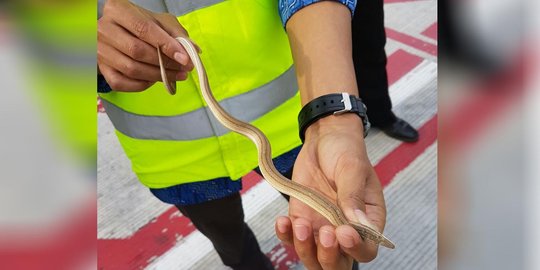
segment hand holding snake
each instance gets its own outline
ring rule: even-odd
[[[354,151],[365,151],[363,143],[345,141],[337,146],[344,155],[336,156],[324,156],[323,154],[331,153],[336,146],[327,144],[336,140],[327,140],[332,132],[339,137],[339,130],[325,129],[330,132],[315,135],[314,128],[309,128],[306,134],[306,142],[296,164],[299,162],[314,165],[319,169],[300,175],[295,171],[293,178],[302,180],[292,181],[284,177],[277,171],[272,162],[270,143],[262,132],[248,123],[242,122],[229,115],[219,104],[212,95],[204,67],[198,55],[196,48],[189,39],[180,37],[178,41],[186,50],[196,69],[202,95],[208,106],[217,119],[226,127],[231,130],[247,137],[254,142],[258,150],[259,167],[266,181],[277,190],[291,196],[291,207],[303,207],[308,206],[324,217],[330,223],[340,229],[352,227],[361,237],[371,249],[376,248],[379,244],[389,248],[394,248],[394,244],[378,231],[384,229],[384,221],[385,213],[381,213],[383,221],[362,219],[362,213],[367,213],[367,216],[378,211],[384,211],[384,199],[375,194],[382,194],[380,184],[372,167],[355,168],[356,164],[367,164],[364,162],[356,163]],[[363,208],[360,212],[351,210],[344,213],[341,208],[337,206],[335,202],[340,202],[339,195],[347,196],[351,193],[343,188],[339,189],[340,183],[336,178],[343,178],[358,182],[365,191],[362,199],[367,204],[356,207]],[[176,92],[174,85],[168,82],[164,67],[161,63],[161,53],[158,45],[158,55],[164,84],[172,95]],[[335,191],[322,193],[319,186],[310,184],[310,177],[315,177],[323,179],[322,183],[328,184],[325,190]],[[367,180],[353,178],[358,177],[359,171]],[[348,115],[340,119],[354,117],[358,117],[354,115]],[[318,141],[317,145],[309,145],[313,141]],[[332,120],[320,121],[321,125]],[[362,132],[358,129],[357,133],[362,137]],[[352,159],[346,158],[350,152]],[[302,202],[304,206],[299,206],[298,202]],[[353,145],[361,145],[359,149]],[[363,224],[356,221],[364,221]]]

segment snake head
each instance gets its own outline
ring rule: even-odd
[[[388,248],[390,249],[394,249],[396,245],[381,233],[374,229],[366,225],[360,223],[354,222],[350,222],[349,225],[353,227],[359,234],[362,238],[362,239],[367,240]]]

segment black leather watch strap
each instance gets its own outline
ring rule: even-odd
[[[303,143],[305,136],[305,131],[310,125],[319,119],[332,114],[355,113],[361,117],[364,127],[364,137],[367,136],[370,126],[370,124],[366,112],[367,108],[360,99],[346,93],[338,93],[334,94],[330,94],[318,97],[311,101],[303,107],[299,114],[298,119],[300,131],[300,137]]]

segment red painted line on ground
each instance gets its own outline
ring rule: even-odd
[[[97,112],[100,113],[104,113],[105,111],[104,107],[103,107],[101,99],[100,99],[98,95],[97,100]]]
[[[401,143],[398,147],[388,154],[381,160],[378,163],[375,167],[375,169],[383,187],[389,184],[395,176],[398,173],[407,167],[421,154],[431,145],[437,140],[437,115],[435,115],[419,129],[420,140],[414,143]]]
[[[178,238],[187,236],[195,230],[189,219],[181,215],[175,207],[172,207],[157,217],[151,222],[144,226],[127,239],[98,239],[98,267],[101,269],[126,269],[143,268],[149,264],[153,258],[159,257],[175,245]],[[399,50],[388,57],[388,68],[389,84],[393,84],[424,60],[420,57],[409,53],[403,50]],[[243,187],[241,194],[243,194],[264,179],[253,171],[243,177],[242,181]],[[275,252],[279,247],[276,246],[273,250]],[[285,262],[290,259],[288,257],[282,262]]]
[[[437,56],[437,46],[433,44],[423,41],[417,38],[407,34],[388,28],[386,28],[386,32],[387,38],[389,38],[395,40],[404,44],[425,52],[434,56]]]
[[[152,221],[144,226],[127,239],[98,239],[98,269],[138,269],[143,268],[149,264],[153,259],[158,257],[174,246],[179,239],[187,236],[196,229],[188,218],[184,216],[178,211],[176,207],[171,207]],[[259,175],[253,171],[243,177],[242,183],[243,187],[241,193],[242,195],[264,179]]]
[[[299,258],[292,246],[284,245],[283,243],[279,243],[270,251],[265,255],[270,259],[276,270],[289,270],[291,266],[299,262]]]
[[[98,244],[98,269],[141,269],[148,265],[153,257],[161,255],[174,246],[178,239],[185,237],[195,230],[189,219],[181,215],[175,207],[171,207],[157,218],[140,229],[132,236],[127,239],[99,239]]]
[[[435,115],[419,129],[420,139],[417,143],[402,143],[395,149],[388,154],[374,166],[383,187],[386,187],[399,172],[406,168],[431,145],[437,140],[437,115]],[[280,243],[273,248],[270,252],[266,254],[272,261],[277,270],[283,270],[289,269],[289,264],[297,264],[299,260],[298,256],[295,252],[294,248],[285,246]],[[286,248],[287,255],[282,255],[284,246]],[[280,254],[280,256],[276,256],[275,254]]]
[[[97,206],[95,202],[96,198],[92,196],[86,203],[82,203],[73,213],[65,214],[57,219],[55,224],[35,224],[34,228],[22,226],[22,228],[6,226],[0,233],[0,261],[1,269],[56,269],[60,270],[75,269],[83,269],[88,268],[88,264],[95,259],[95,238],[97,227]]]
[[[531,76],[525,72],[526,58],[523,58],[508,70],[504,71],[500,74],[494,75],[475,85],[470,87],[467,98],[461,101],[458,107],[450,106],[443,106],[443,109],[447,107],[449,111],[443,111],[441,119],[441,147],[443,147],[445,156],[463,152],[468,150],[470,145],[480,138],[482,138],[483,133],[489,130],[489,126],[499,119],[507,109],[508,110],[520,102],[525,92],[523,82],[524,76]]]
[[[243,194],[253,187],[254,186],[263,180],[263,177],[255,172],[256,171],[252,171],[246,175],[242,178],[242,187],[241,194]]]
[[[438,39],[438,24],[439,23],[435,22],[422,32],[421,34],[425,36],[433,39],[436,40]]]
[[[388,81],[389,85],[393,84],[421,63],[424,59],[419,56],[412,54],[401,49],[399,49],[388,57],[387,71],[388,77]]]

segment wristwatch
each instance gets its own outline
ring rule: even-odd
[[[345,93],[339,93],[324,95],[314,99],[305,105],[301,110],[298,116],[299,127],[300,131],[300,137],[303,143],[304,142],[306,129],[313,123],[319,119],[331,115],[337,115],[345,113],[356,113],[362,120],[364,128],[364,137],[366,137],[371,126],[366,113],[367,109],[365,105],[361,100],[361,99],[344,92]]]

